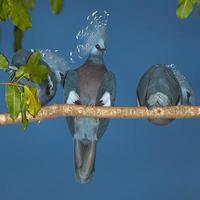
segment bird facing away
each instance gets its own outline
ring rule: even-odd
[[[112,72],[108,71],[104,63],[103,57],[105,49],[104,40],[101,38],[91,50],[89,56],[84,64],[74,70],[71,70],[67,72],[64,82],[64,89],[65,103],[68,104],[88,105],[99,106],[114,106],[115,97],[116,83],[115,76]],[[96,145],[98,141],[103,135],[109,123],[109,119],[104,119],[81,117],[67,117],[67,123],[71,133],[74,139],[74,154],[75,172],[77,180],[81,183],[85,183],[89,182],[92,176],[95,166],[96,149]]]
[[[149,109],[156,107],[172,106],[181,105],[190,105],[194,103],[194,93],[192,88],[189,82],[184,75],[179,72],[173,65],[159,64],[151,67],[145,72],[139,81],[137,89],[137,106],[145,106]],[[166,125],[174,119],[149,119],[149,121],[155,124],[160,125]]]
[[[63,59],[55,54],[55,53],[48,51],[49,52],[43,51],[41,51],[42,57],[40,61],[40,63],[45,65],[48,69],[48,75],[46,80],[42,81],[42,83],[38,84],[34,83],[30,80],[26,78],[22,78],[19,82],[21,84],[26,84],[33,87],[37,88],[37,96],[41,106],[43,106],[50,102],[55,95],[56,94],[57,84],[59,82],[57,77],[58,77],[57,72],[58,70],[60,71],[60,76],[63,76],[64,73],[64,68],[67,72],[68,68],[64,64],[61,64],[61,60],[63,63]],[[15,71],[21,66],[26,64],[29,58],[33,52],[23,49],[21,49],[16,52],[12,59],[12,64],[7,71],[10,75],[10,76],[11,81],[14,76]],[[57,70],[58,66],[56,64],[55,60],[60,61],[59,69],[58,69]],[[61,67],[63,70],[60,70]],[[54,62],[51,61],[54,60]]]

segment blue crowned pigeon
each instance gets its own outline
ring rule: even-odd
[[[74,70],[71,70],[67,72],[64,82],[64,87],[65,103],[68,104],[88,105],[101,106],[114,106],[116,83],[115,76],[112,72],[108,71],[104,63],[103,57],[105,49],[104,40],[100,39],[92,48],[88,58],[84,64]],[[89,182],[92,176],[95,167],[96,147],[97,142],[103,135],[109,123],[109,119],[104,119],[81,117],[67,117],[68,126],[72,135],[74,139],[74,153],[75,171],[77,180],[81,183],[85,183]]]
[[[193,104],[194,100],[194,94],[191,86],[188,80],[172,65],[159,64],[151,67],[144,74],[139,81],[137,89],[137,106],[145,106],[149,109],[156,107],[172,106],[181,105],[189,105]],[[149,121],[155,124],[160,125],[166,125],[174,119],[149,119]]]
[[[55,95],[56,94],[57,84],[59,82],[61,82],[61,76],[65,76],[64,75],[68,69],[63,59],[55,54],[55,53],[51,52],[48,50],[40,50],[42,57],[40,63],[46,65],[48,69],[49,73],[47,79],[42,82],[42,83],[38,84],[34,83],[28,79],[26,78],[22,78],[19,82],[19,83],[24,84],[26,84],[32,87],[36,87],[37,89],[37,96],[40,103],[43,106],[50,102]],[[26,64],[29,58],[33,52],[28,50],[20,49],[15,54],[12,59],[12,66],[9,66],[8,70],[7,71],[10,75],[10,80],[12,80],[14,76],[15,71],[21,66]],[[58,70],[59,72],[60,77],[58,77]]]

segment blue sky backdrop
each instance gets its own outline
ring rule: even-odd
[[[73,151],[73,141],[69,133],[64,117],[52,120],[44,121],[39,124],[35,123],[30,124],[27,131],[23,132],[20,125],[0,126],[0,199],[5,200],[53,200],[57,199],[61,200],[68,199],[76,200],[81,198],[89,200],[112,199],[119,200],[123,199],[150,200],[200,200],[200,124],[198,119],[182,120],[177,120],[165,127],[154,126],[145,120],[112,120],[102,140],[98,143],[97,152],[96,169],[93,181],[85,185],[80,185],[74,178]],[[176,18],[175,11],[177,0],[162,1],[158,0],[142,0],[138,1],[130,0],[104,0],[98,1],[84,0],[65,0],[63,9],[59,16],[55,16],[50,12],[49,1],[36,1],[36,7],[32,12],[33,27],[25,33],[23,44],[24,48],[58,49],[63,57],[67,59],[70,51],[75,47],[75,35],[86,23],[86,17],[96,10],[102,11],[107,10],[110,14],[106,56],[105,61],[108,68],[116,74],[117,80],[117,95],[116,106],[135,106],[137,83],[142,74],[151,66],[158,63],[169,64],[174,63],[190,80],[196,94],[196,105],[200,102],[199,82],[200,66],[200,19],[197,15],[197,9],[186,21],[181,21]],[[11,59],[12,55],[12,25],[8,22],[0,24],[3,34],[0,50]],[[5,112],[4,88],[0,87],[0,112]],[[63,103],[63,92],[60,86],[53,103]],[[8,77],[1,71],[0,76],[2,83]]]

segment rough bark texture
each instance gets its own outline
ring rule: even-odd
[[[156,108],[149,111],[146,107],[103,107],[85,106],[71,105],[62,104],[58,105],[53,105],[47,106],[42,108],[36,117],[34,119],[29,113],[28,116],[29,122],[38,121],[60,117],[69,116],[87,117],[110,118],[130,118],[134,119],[161,118],[168,118],[172,119],[179,118],[200,118],[200,106],[177,106],[160,108]],[[19,123],[21,122],[21,117],[20,115],[16,121],[14,121],[9,117],[9,113],[2,113],[0,116],[0,125],[4,125],[8,124]]]

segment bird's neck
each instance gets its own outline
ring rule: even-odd
[[[96,64],[104,64],[103,53],[104,52],[98,51],[94,50],[96,51],[91,51],[91,52],[87,60],[90,61],[91,61]]]
[[[88,59],[86,60],[91,61],[96,64],[104,64],[104,61],[103,56],[91,55],[89,55]]]

